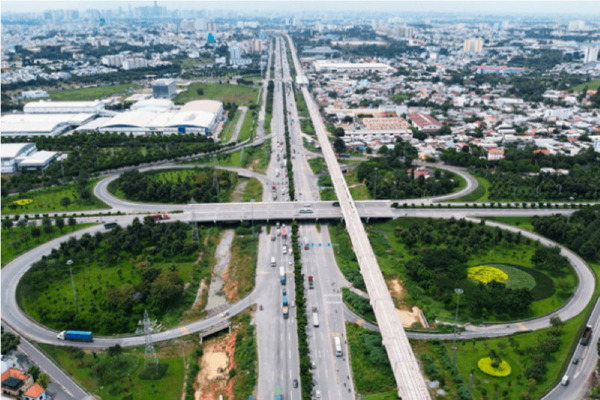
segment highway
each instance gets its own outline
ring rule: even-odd
[[[365,283],[381,331],[383,344],[386,349],[398,388],[398,395],[403,398],[418,399],[430,399],[430,395],[418,362],[413,352],[386,284],[358,212],[336,158],[328,138],[327,132],[321,117],[318,107],[305,86],[301,88],[329,171],[346,225]],[[295,55],[293,56],[298,74],[302,70]],[[296,53],[289,35],[288,40],[293,55]]]

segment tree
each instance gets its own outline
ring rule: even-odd
[[[28,372],[29,375],[31,375],[35,383],[37,381],[41,372],[38,366],[32,365],[34,366],[29,367]]]
[[[47,388],[49,383],[50,383],[50,378],[47,374],[43,373],[40,373],[37,382],[45,388]]]
[[[70,197],[63,197],[60,201],[60,205],[63,207],[67,208],[71,203],[71,201]]]
[[[333,147],[334,145],[334,148],[337,153],[341,153],[345,151],[346,150],[346,146],[344,142],[341,138],[337,138],[334,142]]]
[[[337,127],[339,128],[335,128],[333,132],[334,135],[339,138],[345,136],[345,130],[341,127]]]
[[[75,224],[77,223],[75,218],[71,216],[72,217],[69,217],[68,221],[68,225],[71,226],[77,225]]]
[[[12,219],[8,218],[6,218],[2,220],[2,228],[7,230],[13,227],[13,223]]]
[[[62,231],[65,225],[65,221],[63,217],[56,216],[55,219],[55,224],[61,232],[62,234]]]
[[[1,354],[5,355],[12,351],[16,349],[20,342],[20,337],[14,334],[7,332],[5,332],[3,326],[1,329],[2,334],[1,335]]]
[[[21,228],[22,229],[26,227],[27,225],[27,220],[23,218],[24,219],[19,219],[17,222],[17,227]]]
[[[109,357],[117,359],[120,357],[123,352],[123,351],[122,347],[118,344],[112,346],[107,349],[107,354],[108,352]]]

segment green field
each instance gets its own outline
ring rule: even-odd
[[[241,114],[241,110],[236,110],[236,111],[233,119],[228,121],[221,133],[220,136],[220,140],[223,142],[229,142],[231,139],[234,132],[239,118]]]
[[[247,184],[243,194],[243,202],[250,202],[252,199],[258,202],[262,201],[263,189],[262,183],[258,179],[254,178],[250,178]]]
[[[16,195],[4,197],[2,201],[2,213],[7,214],[40,213],[91,210],[111,208],[93,195],[93,189],[95,184],[100,178],[89,180],[86,188],[91,195],[89,199],[85,200],[78,197],[77,184],[68,184],[50,188],[31,191],[26,193],[22,196]],[[22,206],[14,204],[14,202],[21,199],[29,199],[33,200],[30,204]],[[61,200],[66,197],[70,198],[70,204],[66,206],[61,205]]]
[[[254,124],[253,110],[247,110],[244,120],[239,133],[238,140],[240,143],[246,140],[251,139],[255,136],[255,131],[256,127]]]
[[[257,93],[257,89],[238,85],[211,83],[193,83],[186,87],[187,91],[181,93],[174,98],[174,102],[177,104],[184,104],[193,100],[206,99],[218,100],[224,102],[235,103],[239,105],[250,105],[255,101]],[[198,94],[199,89],[203,91],[203,94]]]
[[[600,79],[596,79],[596,80],[578,85],[568,89],[571,92],[575,91],[578,92],[582,91],[587,87],[588,90],[598,90],[599,87],[600,89]]]
[[[503,223],[509,225],[513,225],[525,230],[533,232],[534,231],[533,226],[531,223],[531,217],[487,217],[484,219]]]
[[[40,236],[33,238],[29,227],[22,228],[14,226],[13,228],[2,230],[1,251],[1,263],[2,267],[15,258],[20,255],[39,245],[66,234],[95,225],[94,223],[81,224],[77,224],[73,226],[69,226],[65,218],[65,225],[61,231],[54,225],[52,232],[48,233],[41,229]]]
[[[314,153],[321,153],[321,149],[319,147],[319,149],[315,147],[315,144],[318,144],[318,141],[314,141],[311,143],[309,143],[307,139],[304,136],[302,139],[304,147],[308,150]]]
[[[55,91],[50,91],[49,94],[52,101],[88,101],[95,100],[114,95],[129,94],[142,87],[141,85],[128,83],[130,84],[119,84],[107,86],[103,86],[86,88]]]
[[[48,327],[59,330],[67,328],[75,329],[84,326],[100,335],[107,335],[133,332],[145,309],[165,327],[171,327],[180,323],[195,300],[200,281],[211,275],[213,256],[220,230],[216,227],[199,227],[200,243],[204,243],[201,253],[192,241],[190,227],[175,223],[150,225],[134,224],[122,231],[116,230],[103,233],[101,239],[96,239],[92,242],[84,237],[80,241],[88,244],[85,252],[71,250],[69,256],[75,261],[72,268],[78,306],[75,311],[69,268],[59,259],[64,256],[56,254],[35,264],[22,278],[17,289],[17,299],[22,309],[30,316]],[[160,284],[172,285],[176,283],[170,272],[176,273],[183,287],[189,286],[189,290],[171,292],[170,300],[160,303],[153,302]],[[142,297],[135,300],[130,297],[139,292]],[[150,239],[150,234],[161,235],[159,239]],[[54,265],[52,271],[48,271],[47,265]],[[119,233],[122,237],[118,241],[114,240]],[[32,285],[38,287],[35,291],[30,289]]]
[[[229,153],[220,154],[215,157],[215,161],[216,165],[243,168],[247,168],[257,172],[263,173],[266,171],[271,155],[271,146],[270,141],[265,141],[263,144],[257,147],[251,146]],[[211,164],[213,159],[206,158],[202,158],[193,163],[206,164]]]
[[[486,179],[482,177],[472,174],[476,179],[478,183],[478,187],[472,192],[468,194],[457,199],[450,200],[456,202],[484,202],[489,200],[489,190],[490,182]],[[466,186],[466,181],[464,185],[459,190]]]
[[[319,157],[320,158],[313,158],[308,160],[308,162],[314,174],[317,175],[327,170],[327,167],[325,162],[324,159]]]
[[[110,400],[135,399],[140,398],[151,400],[156,400],[181,398],[185,374],[184,361],[189,362],[197,346],[190,337],[185,337],[176,340],[154,344],[159,363],[168,365],[165,376],[158,380],[145,380],[138,377],[144,366],[144,347],[124,348],[123,353],[119,357],[109,356],[106,350],[82,351],[72,347],[53,346],[45,344],[39,344],[43,351],[87,390],[103,399]]]

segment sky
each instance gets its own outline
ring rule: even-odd
[[[582,15],[590,17],[600,17],[600,1],[594,1],[451,1],[447,0],[417,1],[376,1],[362,0],[358,1],[346,0],[321,1],[317,0],[299,1],[254,1],[250,0],[234,1],[223,0],[219,1],[170,1],[163,0],[157,2],[161,6],[165,6],[169,9],[233,9],[241,11],[310,11],[338,11],[342,2],[345,11],[380,11],[454,13],[496,15],[554,15],[558,17],[568,15]],[[153,1],[106,1],[84,0],[75,1],[37,0],[1,0],[2,12],[36,12],[52,9],[75,9],[84,10],[89,8],[106,9],[126,8],[130,5],[134,7],[153,5]]]

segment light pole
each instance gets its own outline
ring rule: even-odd
[[[454,351],[453,364],[455,368],[456,366],[457,347],[456,344],[457,329],[458,321],[459,307],[459,303],[460,295],[464,292],[462,288],[457,288],[454,290],[457,295],[457,304],[455,320],[454,334],[453,341],[453,349]]]
[[[73,293],[76,312],[77,313],[78,311],[77,300],[75,287],[74,283],[74,279],[72,273],[72,266],[73,262],[70,258],[66,263],[69,267],[70,271],[70,276],[72,284]]]
[[[254,239],[254,218],[253,207],[255,200],[256,199],[251,199],[251,205],[252,221],[252,236]]]
[[[378,171],[378,167],[376,167],[374,168],[375,172],[375,185],[374,198],[376,201],[377,197],[377,179]]]

